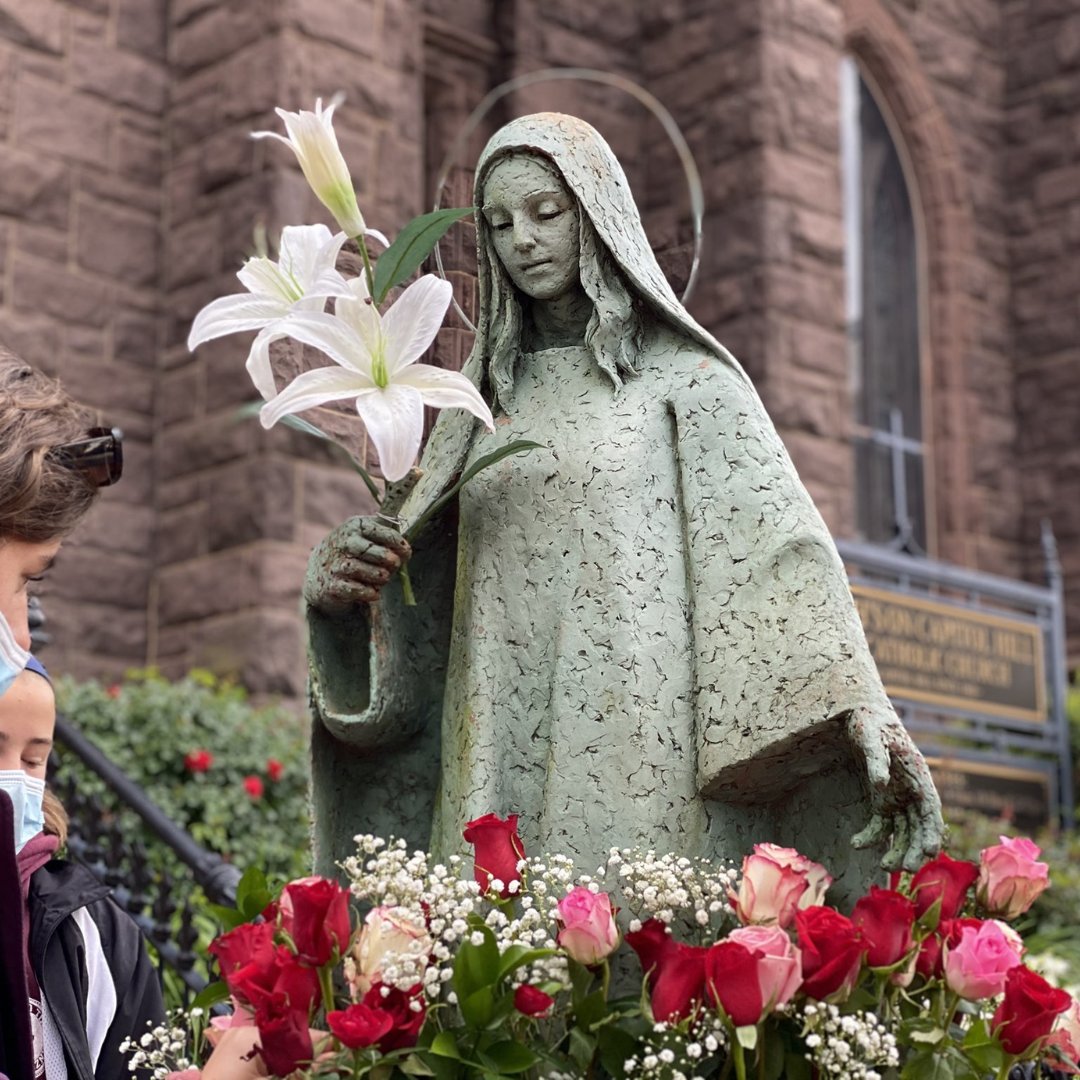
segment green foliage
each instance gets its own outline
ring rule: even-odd
[[[61,680],[56,687],[60,711],[149,794],[160,807],[201,844],[242,868],[258,865],[272,879],[289,879],[310,872],[310,838],[306,733],[303,721],[279,707],[252,707],[243,689],[200,670],[173,684],[151,670],[132,672],[124,683],[112,686]],[[63,770],[76,769],[80,788],[96,794],[111,805],[103,784],[60,745],[58,752]]]
[[[381,305],[392,288],[408,279],[420,266],[441,238],[455,222],[473,214],[473,207],[443,209],[416,217],[405,225],[389,248],[378,257],[375,270],[373,296],[376,305]]]

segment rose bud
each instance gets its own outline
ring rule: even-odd
[[[832,879],[823,866],[802,855],[794,849],[766,843],[754,845],[753,854],[744,859],[738,892],[728,891],[736,913],[743,924],[777,924],[785,928],[791,924],[796,909],[820,904]]]
[[[434,944],[425,925],[409,919],[407,909],[379,905],[369,911],[359,935],[351,950],[352,963],[348,965],[346,973],[354,997],[363,997],[381,977],[382,970],[389,963],[398,963],[402,957],[413,964],[417,978],[421,978]]]
[[[1014,1055],[1024,1055],[1053,1032],[1057,1016],[1069,1009],[1072,999],[1067,992],[1053,987],[1039,975],[1022,965],[1017,965],[1009,970],[1005,980],[1004,998],[992,1016],[991,1030],[1007,1053]]]
[[[720,1007],[735,1026],[740,1027],[758,1023],[764,1011],[758,967],[760,956],[743,945],[729,938],[720,942],[708,949],[705,961],[705,980],[709,996],[715,1006]]]
[[[1008,971],[1021,963],[1021,945],[1003,930],[1008,929],[994,920],[988,920],[976,927],[964,926],[958,944],[945,946],[943,964],[945,981],[952,991],[971,1001],[979,1001],[1002,993]]]
[[[520,882],[519,861],[524,858],[524,847],[517,830],[518,815],[510,815],[504,820],[490,813],[467,823],[463,833],[464,839],[474,846],[474,876],[483,893],[488,893],[494,880],[502,882],[501,897],[505,899],[512,895],[510,884]]]
[[[1048,864],[1036,861],[1042,850],[1030,840],[1025,838],[1012,839],[1002,836],[1000,844],[984,849],[980,855],[980,869],[977,888],[977,898],[990,914],[1006,919],[1012,919],[1028,910],[1035,900],[1049,885]]]
[[[728,940],[737,942],[755,954],[760,996],[765,1013],[787,1003],[798,989],[802,981],[802,967],[801,954],[786,932],[778,927],[753,926],[735,929],[728,936]]]
[[[650,1004],[656,1022],[678,1021],[694,1013],[705,995],[705,972],[704,965],[707,949],[678,942],[668,934],[663,923],[655,919],[649,919],[640,931],[627,933],[626,941],[637,953],[650,990]]]
[[[910,892],[916,907],[916,918],[920,917],[940,898],[941,902],[940,919],[945,920],[956,918],[961,911],[969,889],[979,875],[979,869],[974,863],[953,859],[943,853],[919,868],[912,878]]]
[[[872,886],[869,894],[856,901],[851,917],[853,923],[860,928],[868,947],[867,962],[870,967],[890,967],[904,958],[913,945],[912,929],[915,919],[915,905],[911,900],[897,892]]]
[[[381,1037],[378,1044],[380,1050],[385,1053],[414,1045],[426,1018],[426,1001],[422,985],[418,984],[407,991],[376,982],[365,996],[362,1003],[374,1009],[383,1011],[391,1016],[394,1025]]]
[[[340,956],[348,948],[351,932],[349,905],[349,892],[335,881],[320,877],[309,877],[292,882],[285,886],[280,902],[281,928],[292,939],[298,956],[313,967],[321,967],[330,961],[335,952]]]
[[[857,980],[867,946],[858,927],[847,917],[831,908],[817,906],[796,912],[795,919],[802,956],[803,974],[803,990],[808,996],[817,1000],[843,1000],[849,995]]]
[[[547,1013],[553,1005],[555,999],[538,988],[527,984],[522,984],[515,989],[513,1000],[515,1009],[527,1017],[540,1017]]]
[[[327,1025],[334,1036],[348,1049],[358,1049],[373,1046],[389,1032],[394,1025],[394,1017],[384,1010],[361,1003],[353,1003],[344,1010],[331,1011],[327,1015]]]
[[[558,904],[558,912],[562,927],[557,936],[557,942],[573,960],[586,966],[596,964],[612,953],[619,943],[619,936],[612,910],[610,897],[603,893],[593,893],[587,887],[579,886],[571,890]]]

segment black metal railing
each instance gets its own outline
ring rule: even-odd
[[[163,971],[171,970],[178,980],[179,997],[185,1002],[207,983],[206,968],[196,950],[201,930],[197,924],[197,892],[200,888],[211,903],[234,907],[240,870],[200,845],[156,805],[143,789],[104,755],[100,749],[65,718],[58,717],[56,732],[57,749],[50,761],[50,785],[69,814],[68,856],[84,865],[113,891],[114,898],[131,916],[158,955]],[[88,771],[99,783],[95,792],[81,781]]]

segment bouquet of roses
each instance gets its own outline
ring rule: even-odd
[[[1002,1078],[1024,1060],[1073,1072],[1080,1054],[1080,1005],[1024,963],[1025,945],[1008,923],[1024,913],[1049,882],[1032,841],[1009,838],[983,851],[978,865],[941,855],[911,875],[895,875],[888,888],[873,886],[846,915],[822,903],[832,879],[824,868],[791,849],[760,843],[739,870],[707,861],[615,849],[595,876],[580,876],[566,857],[526,858],[514,818],[489,815],[469,823],[463,835],[475,850],[471,875],[457,855],[440,864],[398,842],[361,835],[358,854],[343,865],[349,888],[319,877],[292,882],[274,900],[253,874],[245,878],[235,925],[210,946],[224,979],[199,1005],[230,996],[233,1014],[211,1024],[254,1026],[256,1049],[270,1075],[281,1077],[525,1077],[794,1078]],[[152,1065],[157,1079],[192,1063],[165,1052],[181,1043],[175,1030],[159,1029],[133,1044],[132,1069]]]

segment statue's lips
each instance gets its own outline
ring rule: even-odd
[[[542,260],[523,265],[519,268],[521,272],[526,272],[550,265],[551,260],[545,259]]]

